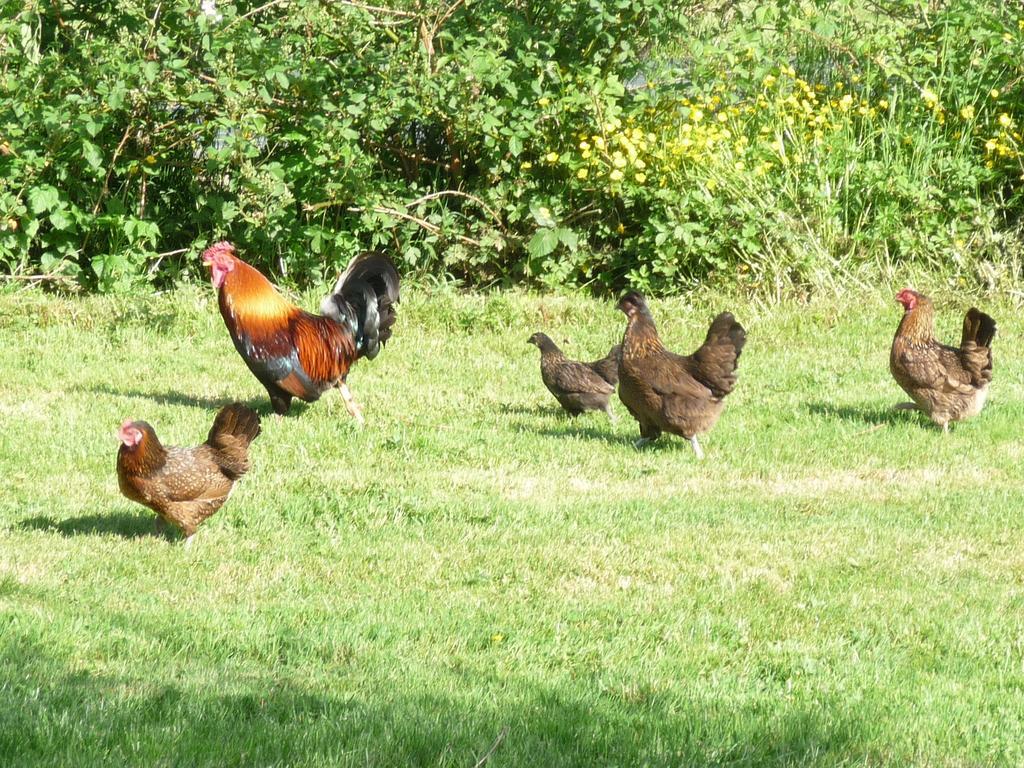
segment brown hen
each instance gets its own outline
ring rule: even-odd
[[[151,425],[144,421],[127,421],[122,424],[119,434],[121,445],[118,452],[117,469],[120,490],[128,498],[152,509],[165,521],[180,528],[188,541],[199,525],[218,510],[228,498],[236,482],[250,467],[248,455],[249,445],[261,432],[259,416],[252,410],[238,402],[224,407],[216,417],[206,442],[196,447],[187,448],[162,445]]]
[[[973,307],[965,315],[960,346],[956,348],[942,344],[934,338],[934,306],[928,297],[906,288],[895,297],[905,310],[892,344],[890,356],[890,371],[897,382],[914,401],[897,407],[921,410],[947,432],[949,422],[961,421],[979,413],[984,406],[992,376],[992,355],[990,347],[996,331],[995,320]]]
[[[617,379],[618,360],[620,347],[614,345],[606,357],[591,363],[586,363],[567,359],[555,343],[545,333],[534,333],[527,342],[538,347],[541,352],[541,376],[546,387],[558,401],[564,410],[573,417],[589,410],[603,410],[614,421],[609,401]]]
[[[699,459],[704,456],[696,435],[709,431],[716,422],[724,406],[724,397],[735,388],[737,362],[746,340],[746,332],[729,312],[719,314],[712,322],[704,343],[690,356],[681,356],[667,350],[659,338],[653,317],[642,294],[631,292],[622,297],[616,306],[628,316],[619,369],[619,398],[639,423],[641,437],[636,443],[638,447],[659,437],[664,430],[688,439]]]

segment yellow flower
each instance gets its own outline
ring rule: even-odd
[[[613,155],[612,160],[612,164],[617,168],[622,168],[626,166],[627,162],[624,156],[620,152],[616,151]]]
[[[719,112],[716,116],[717,122],[723,123],[727,122],[728,118],[727,114],[723,112]]]
[[[579,144],[579,148],[582,150],[587,150],[590,148],[590,144],[586,140],[582,140]]]
[[[622,234],[625,232],[625,228],[623,224],[620,222],[617,226],[616,230],[618,234]]]
[[[617,182],[623,180],[623,175],[622,171],[616,168],[617,169],[613,169],[609,175],[609,177],[613,182]]]
[[[839,101],[838,105],[841,110],[845,112],[849,109],[853,102],[853,97],[849,94],[845,94]]]
[[[543,97],[538,100],[538,105],[541,107],[547,107],[550,103],[550,99],[546,97]]]
[[[938,101],[938,96],[934,92],[929,89],[924,89],[921,94],[922,98],[930,107],[935,105]]]
[[[996,142],[991,139],[986,142],[985,147],[986,151],[991,152],[996,149]]]
[[[545,160],[549,163],[556,163],[559,159],[559,153],[552,151],[545,156]]]
[[[995,99],[996,99],[1000,96],[1000,92],[998,88],[993,88],[989,93],[990,98]]]
[[[635,179],[638,184],[643,184],[646,180],[647,176],[643,173],[638,173],[635,175]]]
[[[699,109],[693,109],[690,116],[693,123],[699,123],[703,119],[704,115],[703,111]]]
[[[969,121],[973,119],[975,115],[975,111],[973,105],[967,105],[962,107],[959,113],[962,119]]]
[[[521,170],[525,171],[529,170],[533,167],[531,162],[527,161],[526,161],[521,164]]]
[[[591,151],[588,149],[586,149],[581,152],[581,157],[584,159],[588,159],[591,155]]]
[[[606,145],[603,136],[594,136],[594,142],[597,149],[603,151]]]
[[[588,175],[588,168],[580,168],[576,174],[579,179],[586,179]]]
[[[999,123],[1002,127],[1007,128],[1011,126],[1013,122],[1011,117],[1005,112],[999,115],[998,120]]]
[[[145,158],[145,162],[150,165],[152,165],[156,163],[157,159],[154,155],[150,154]]]

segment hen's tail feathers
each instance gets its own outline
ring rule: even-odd
[[[216,416],[206,443],[213,449],[216,462],[224,473],[235,481],[249,469],[248,452],[249,445],[261,432],[260,419],[257,413],[241,403],[232,403],[221,410]]]
[[[992,354],[990,349],[996,330],[996,325],[994,319],[973,307],[967,311],[964,321],[961,345],[961,362],[964,368],[970,375],[975,386],[983,386],[992,380]]]
[[[615,345],[610,350],[607,356],[601,359],[588,364],[600,377],[613,386],[617,385],[618,379],[618,371],[621,354],[621,345]]]
[[[392,328],[396,320],[396,304],[400,301],[399,286],[399,275],[392,261],[383,254],[366,253],[355,258],[338,280],[331,294],[321,304],[321,313],[350,328],[356,340],[358,357],[375,358],[392,334]]]
[[[723,312],[713,319],[704,342],[693,355],[695,377],[711,390],[715,397],[722,397],[730,393],[735,386],[737,379],[736,372],[738,360],[746,341],[746,331],[735,319],[731,313]]]
[[[961,347],[971,341],[979,347],[990,347],[996,331],[996,324],[993,318],[973,307],[967,313],[964,320]]]

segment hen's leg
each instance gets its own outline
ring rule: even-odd
[[[610,402],[605,404],[604,411],[607,415],[609,419],[613,423],[617,421],[617,418],[611,407]]]
[[[356,403],[348,387],[346,382],[342,382],[339,386],[341,394],[345,402],[346,407],[351,416],[354,418],[359,426],[364,426],[364,420],[359,407]]]
[[[696,434],[690,438],[690,443],[694,450],[698,460],[702,460],[704,457],[704,453],[699,443]]]

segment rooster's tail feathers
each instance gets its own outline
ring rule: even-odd
[[[359,356],[373,359],[391,336],[396,319],[396,304],[400,301],[399,275],[392,261],[386,255],[369,253],[355,258],[339,278],[331,294],[321,304],[321,313],[350,328],[355,338]]]
[[[980,347],[990,348],[996,332],[996,324],[993,318],[973,307],[967,313],[964,320],[961,347],[962,349],[969,341]]]

